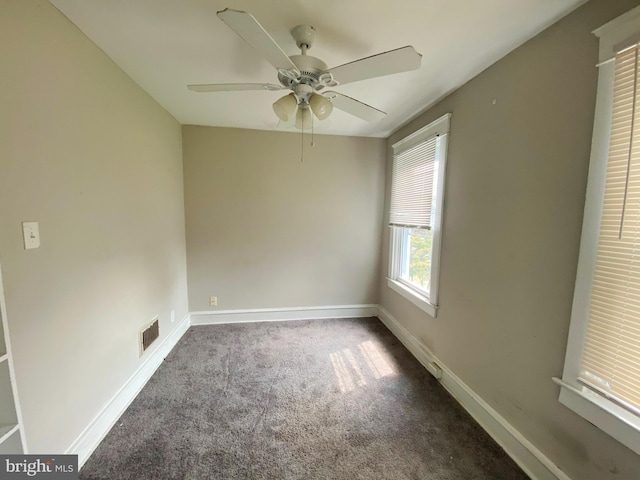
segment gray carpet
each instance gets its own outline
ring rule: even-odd
[[[367,318],[201,326],[191,327],[80,471],[80,479],[217,479],[337,479],[524,480],[528,478],[384,326],[377,318]]]

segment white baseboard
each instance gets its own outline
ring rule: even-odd
[[[358,305],[319,306],[305,307],[297,307],[231,310],[209,311],[191,312],[191,325],[199,325],[252,322],[279,321],[314,319],[339,318],[373,317],[378,316],[378,306],[373,304]]]
[[[384,308],[372,304],[358,305],[326,306],[193,312],[185,317],[180,323],[163,341],[96,416],[67,450],[65,454],[78,454],[80,469],[94,450],[151,377],[158,367],[191,325],[334,318],[351,318],[377,316],[427,370],[436,377],[453,396],[525,472],[534,480],[572,480],[567,475],[430,352],[419,340],[410,333]]]
[[[190,325],[190,319],[188,314],[157,347],[129,379],[103,408],[67,450],[65,454],[78,454],[78,468],[81,468],[118,419],[138,394],[176,344],[188,329]]]
[[[440,361],[415,337],[408,331],[387,311],[380,306],[378,317],[387,327],[405,346],[423,366],[438,378],[434,373],[441,372],[440,382],[451,394],[489,434],[522,469],[529,476],[534,480],[572,480],[566,474],[498,413]]]

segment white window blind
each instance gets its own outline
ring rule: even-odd
[[[640,413],[640,90],[639,50],[637,45],[616,55],[615,64],[613,108],[604,198],[594,273],[590,299],[587,329],[579,378],[583,383],[624,407],[636,413]]]
[[[393,180],[391,192],[390,217],[389,222],[390,226],[401,226],[426,229],[432,229],[433,219],[432,213],[434,186],[434,175],[438,136],[433,136],[425,141],[396,154],[393,161]]]

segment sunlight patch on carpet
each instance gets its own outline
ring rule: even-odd
[[[365,341],[357,346],[358,359],[353,351],[349,348],[330,353],[330,359],[338,385],[338,387],[341,393],[347,393],[352,391],[357,387],[361,387],[367,384],[365,371],[369,372],[375,379],[399,375],[394,361],[380,347],[372,341]]]

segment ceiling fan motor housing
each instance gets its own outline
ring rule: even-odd
[[[293,90],[297,84],[302,83],[310,86],[315,90],[320,90],[325,86],[334,85],[332,75],[326,72],[328,68],[326,64],[321,60],[315,57],[308,55],[295,55],[289,57],[299,70],[300,74],[298,78],[293,78],[289,75],[285,75],[279,72],[278,78],[282,86]]]

